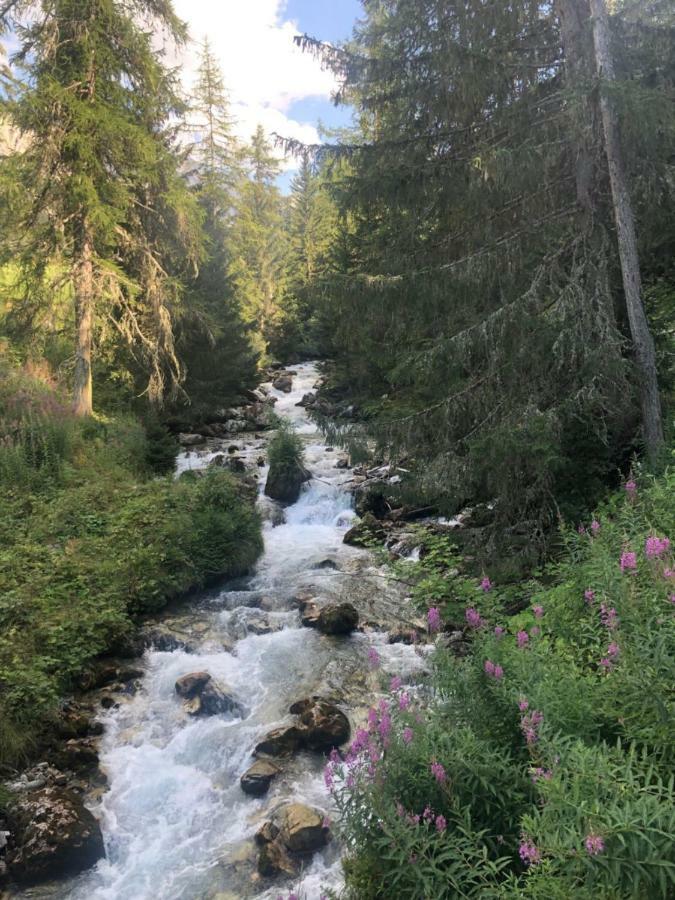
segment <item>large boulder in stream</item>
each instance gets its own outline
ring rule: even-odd
[[[321,609],[317,618],[315,627],[322,633],[328,635],[349,635],[358,627],[359,621],[358,612],[352,604],[348,603],[342,603],[340,604],[328,604]]]
[[[10,843],[7,861],[11,878],[20,883],[28,884],[59,877],[76,875],[92,866],[105,855],[102,835],[98,822],[76,794],[62,788],[50,786],[18,796],[10,808]]]
[[[327,752],[347,742],[351,732],[349,721],[344,713],[335,705],[320,697],[312,697],[293,704],[290,709],[291,713],[299,716],[300,723],[304,731],[303,743],[307,749],[318,752]]]
[[[343,543],[353,546],[366,548],[375,543],[382,543],[386,537],[386,532],[381,524],[372,513],[366,513],[361,520],[354,525],[345,535],[343,539]]]
[[[273,387],[277,390],[284,393],[290,393],[292,390],[292,384],[293,380],[291,374],[281,374],[274,379],[273,383]]]
[[[266,496],[283,503],[292,504],[298,500],[303,484],[311,479],[311,473],[301,465],[297,463],[286,463],[285,461],[278,464],[271,463],[264,491]]]
[[[288,850],[293,853],[312,853],[324,847],[327,841],[328,828],[324,826],[324,818],[321,813],[303,804],[293,803],[284,807],[281,814],[279,839]]]
[[[188,714],[195,717],[230,713],[237,716],[244,717],[244,711],[241,705],[224,686],[217,683],[208,672],[194,672],[183,676],[176,681],[175,686],[176,693],[182,698],[184,707]]]
[[[260,797],[267,793],[274,778],[279,774],[280,770],[277,766],[267,760],[258,760],[241,776],[240,781],[241,788],[245,793],[256,797]]]
[[[254,755],[259,756],[268,756],[275,757],[288,756],[298,751],[302,748],[304,740],[304,731],[297,726],[292,725],[275,729],[267,734],[264,739],[257,744],[254,751]]]

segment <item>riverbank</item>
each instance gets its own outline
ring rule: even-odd
[[[3,495],[0,528],[0,771],[4,780],[16,778],[18,767],[37,759],[61,760],[63,766],[96,758],[86,741],[97,731],[65,699],[104,679],[97,660],[111,653],[126,659],[143,652],[136,639],[138,622],[191,591],[220,579],[246,573],[262,549],[260,522],[254,507],[256,485],[216,466],[199,479],[156,476],[149,461],[154,450],[142,425],[132,416],[76,421],[55,385],[5,365],[0,390],[0,489]],[[66,740],[85,741],[67,751]],[[3,792],[0,807],[12,799]]]

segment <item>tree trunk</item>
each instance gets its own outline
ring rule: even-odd
[[[597,115],[588,90],[593,74],[592,62],[593,56],[589,0],[556,0],[555,8],[560,24],[567,86],[576,92],[575,105],[580,107],[578,114],[571,117],[577,132],[576,185],[581,227],[585,230],[592,226],[594,203],[595,172],[593,148],[593,139]]]
[[[600,107],[603,125],[605,150],[608,165],[626,305],[640,382],[643,434],[647,454],[652,461],[657,457],[664,444],[661,408],[657,376],[655,349],[642,301],[642,290],[635,222],[622,156],[617,118],[610,96],[604,86],[616,80],[610,44],[608,18],[604,0],[590,0],[592,19],[596,69],[601,81]]]
[[[94,277],[93,255],[91,238],[87,224],[84,223],[81,230],[80,246],[78,250],[78,257],[75,268],[75,304],[77,339],[75,368],[74,372],[73,403],[75,413],[79,416],[88,416],[93,414],[91,358],[93,321]]]

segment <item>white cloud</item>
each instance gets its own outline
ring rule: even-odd
[[[315,126],[295,121],[287,113],[293,101],[308,98],[328,98],[335,85],[333,74],[322,70],[319,63],[294,45],[293,38],[299,31],[298,24],[284,18],[286,0],[174,0],[176,11],[188,24],[193,41],[200,43],[206,35],[221,66],[232,105],[232,112],[237,121],[236,133],[244,139],[249,139],[258,124],[262,124],[268,134],[274,132],[306,142],[318,142],[319,137]],[[197,47],[194,43],[185,52],[183,62],[186,84],[193,83],[197,63]],[[288,160],[287,167],[294,168],[295,164]]]

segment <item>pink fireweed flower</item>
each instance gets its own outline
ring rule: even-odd
[[[394,676],[390,682],[390,691],[395,692],[401,688],[402,684],[402,679],[398,676]]]
[[[620,651],[620,647],[615,641],[609,644],[607,651],[607,655],[611,658],[615,658],[619,655]]]
[[[377,710],[373,707],[371,707],[368,712],[367,718],[369,729],[372,731],[377,727],[378,723],[378,715]]]
[[[618,621],[617,611],[613,608],[608,608],[605,604],[601,604],[600,613],[601,623],[610,630],[613,630],[617,627]]]
[[[541,629],[537,626],[535,626],[530,629],[530,635],[533,637],[537,637],[541,634]]]
[[[368,648],[368,658],[371,668],[376,669],[380,666],[380,657],[378,651],[373,647]]]
[[[553,772],[551,770],[542,768],[543,767],[536,767],[532,772],[532,781],[536,784],[539,780],[550,781],[553,776]]]
[[[664,578],[669,579],[675,577],[675,571],[673,570],[669,567],[665,568],[664,567],[663,576]]]
[[[405,809],[401,803],[399,802],[401,801],[396,801],[396,802],[395,806],[397,815],[402,818],[405,814]]]
[[[438,632],[441,628],[441,617],[439,609],[437,607],[433,607],[428,610],[427,617],[428,627],[431,632]]]
[[[438,815],[435,820],[435,825],[437,832],[442,833],[446,830],[447,826],[447,821],[443,815]]]
[[[591,530],[594,535],[596,535],[601,529],[601,525],[599,521],[595,520],[593,520],[591,524]]]
[[[637,570],[637,556],[635,552],[629,551],[624,551],[621,556],[620,561],[620,568],[622,573],[629,572],[633,572]]]
[[[669,600],[671,604],[675,604],[675,594],[671,594]]]
[[[586,532],[585,526],[583,524],[579,524],[579,525],[577,529],[578,533],[581,535],[585,534]]]
[[[486,674],[490,675],[494,675],[495,668],[495,664],[487,658],[484,663],[484,670]]]
[[[539,605],[535,605],[531,608],[536,619],[540,619],[544,616],[544,612],[543,606]]]
[[[503,668],[499,665],[495,665],[494,676],[496,680],[500,680],[503,676],[504,672]]]
[[[529,708],[529,703],[526,698],[521,698],[519,701],[519,710],[522,712],[526,712]]]
[[[399,706],[400,710],[404,711],[409,708],[411,701],[410,697],[407,693],[403,693],[399,698]]]
[[[525,738],[528,745],[536,743],[539,737],[539,728],[543,720],[543,713],[537,710],[533,710],[532,712],[522,717],[521,722],[521,730]]]
[[[325,767],[323,775],[324,781],[325,786],[328,791],[332,791],[334,782],[333,781],[333,773],[332,766],[327,766]]]
[[[613,667],[613,663],[611,659],[607,658],[602,658],[599,663],[600,666],[607,671],[611,670]]]
[[[494,633],[497,639],[501,639],[505,633],[505,629],[501,626],[496,626],[494,629]]]
[[[329,817],[325,816],[323,820],[322,826],[325,830],[331,827],[331,820]]]
[[[605,848],[604,840],[601,836],[591,833],[585,838],[584,844],[589,855],[595,856],[603,852]]]
[[[390,716],[388,713],[384,713],[381,718],[378,729],[381,739],[386,743],[391,732],[392,726],[392,721]]]
[[[407,727],[403,729],[402,738],[405,744],[408,745],[413,741],[414,735],[413,728]]]
[[[527,865],[537,865],[541,860],[541,853],[532,840],[523,836],[519,848],[519,854],[522,861]]]
[[[423,812],[422,817],[425,822],[429,822],[434,820],[435,814],[431,808],[427,805]]]
[[[655,559],[660,557],[666,553],[670,546],[670,541],[667,537],[662,539],[655,536],[650,536],[645,543],[645,555],[650,559]]]
[[[586,603],[590,605],[594,602],[595,596],[595,592],[591,589],[587,589],[584,593],[584,598]]]
[[[525,647],[529,641],[529,636],[527,632],[523,630],[519,630],[516,637],[517,639],[517,647],[521,648]]]
[[[483,621],[478,611],[473,608],[468,608],[465,612],[465,618],[469,626],[476,629],[481,628]]]
[[[440,763],[434,762],[431,765],[431,772],[434,777],[439,784],[445,783],[447,776],[444,767]]]
[[[486,593],[492,590],[493,585],[489,577],[484,577],[481,582],[480,586],[482,590]]]
[[[634,496],[637,492],[637,483],[633,480],[629,480],[625,485],[625,490],[630,497]]]

